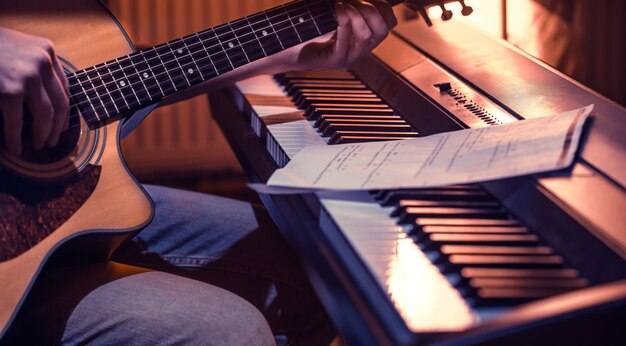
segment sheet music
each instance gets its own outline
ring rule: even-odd
[[[593,109],[591,105],[586,107],[549,116],[502,125],[456,131],[408,140],[307,147],[297,154],[286,167],[276,170],[267,183],[271,193],[271,186],[310,189],[345,189],[350,190],[412,188],[478,182],[567,168],[573,161],[585,120]]]

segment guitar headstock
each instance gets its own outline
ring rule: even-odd
[[[408,7],[417,12],[425,21],[429,26],[432,26],[432,22],[429,17],[427,10],[429,7],[438,6],[442,9],[441,19],[445,21],[451,19],[454,13],[445,7],[446,3],[458,2],[462,7],[461,13],[464,17],[470,15],[473,11],[472,7],[466,5],[464,0],[417,0],[394,0],[389,2],[393,5],[404,3]]]

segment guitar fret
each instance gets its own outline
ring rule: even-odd
[[[118,104],[120,99],[122,95],[113,85],[115,84],[111,75],[106,68],[104,63],[94,67],[94,70],[97,76],[93,76],[97,79],[101,80],[101,84],[111,100],[111,102],[114,109],[109,112],[116,115],[122,113],[123,106]],[[92,87],[96,89],[100,88],[100,85],[93,83]]]
[[[95,88],[92,89],[88,91],[93,91],[97,99],[101,104],[103,108],[103,110],[106,114],[108,118],[109,116],[109,114],[103,101],[98,92]],[[87,78],[90,85],[94,85],[94,84],[89,74],[92,71],[86,71],[85,75]],[[91,99],[91,98],[87,92],[86,93],[89,99]],[[99,118],[99,116],[96,112],[96,117]],[[93,102],[92,105],[93,107]]]
[[[219,75],[220,74],[214,63],[212,58],[210,54],[204,45],[201,38],[197,32],[195,35],[197,37],[198,41],[202,48],[206,53],[208,59],[217,75]]]
[[[79,109],[83,115],[87,116],[89,115],[89,111],[83,108],[85,102],[90,106],[98,122],[102,120],[99,115],[99,113],[96,109],[88,95],[86,90],[83,85],[79,77],[75,73],[77,83],[80,87],[81,91],[75,91],[75,84],[73,88],[71,95],[80,96],[82,90],[82,94],[85,98],[84,102],[83,100],[78,100],[75,104]]]
[[[150,102],[150,96],[148,91],[144,87],[142,79],[129,56],[125,56],[127,57],[121,59],[118,64],[128,83],[129,87],[137,100],[139,105],[142,105]]]
[[[238,21],[232,23],[231,27],[240,44],[249,61],[254,61],[260,58],[267,56],[264,51],[263,48],[258,41],[246,17]]]
[[[210,29],[200,34],[209,37],[205,40],[201,39],[202,45],[207,51],[218,74],[222,74],[232,70],[234,68],[227,54],[218,38],[213,29]]]
[[[273,24],[271,20],[269,20],[269,16],[267,11],[263,11],[263,12],[265,15],[270,26],[271,26],[272,30],[278,41],[281,46],[281,49],[284,50],[285,48],[285,47],[279,37],[274,25]]]
[[[276,14],[272,15],[269,11],[268,17],[273,18],[277,18],[274,23],[270,22],[276,33],[283,49],[285,49],[296,45],[302,42],[299,37],[295,29],[292,24],[290,19],[287,15],[282,6],[272,11]]]
[[[226,24],[232,33],[234,37],[234,38],[237,42],[239,47],[241,47],[241,49],[245,56],[248,63],[251,61],[250,59],[243,48],[243,47],[239,38],[235,32],[232,27],[232,23],[228,23]]]
[[[170,45],[170,44],[171,43],[167,42],[165,43],[170,50],[172,54],[172,56],[175,62],[176,62],[180,69],[180,73],[184,78],[189,86],[191,86],[191,83],[187,77],[184,70],[177,57],[176,58],[176,54]]]
[[[159,82],[159,80],[148,60],[146,57],[146,53],[151,52],[153,52],[153,50],[149,50],[149,51],[140,52],[139,54],[140,54],[149,70],[157,85],[161,93],[163,98],[166,94]]]
[[[273,29],[269,20],[263,11],[262,13],[257,14],[249,17],[254,32],[257,39],[261,44],[266,56],[276,53],[282,50],[282,45]]]
[[[128,58],[132,65],[136,75],[138,76],[138,78],[141,82],[145,90],[150,101],[154,101],[153,100],[152,96],[145,83],[144,79],[142,79],[141,73],[133,61],[131,56],[129,54]]]
[[[233,68],[241,66],[248,62],[243,49],[239,45],[235,43],[236,38],[229,25],[225,24],[218,27],[214,30],[216,35],[226,54]]]
[[[181,68],[181,73],[184,74],[187,80],[190,85],[194,85],[202,82],[203,76],[199,73],[200,69],[195,64],[195,62],[190,52],[187,48],[183,39],[180,39],[170,44],[176,55],[176,59]]]
[[[299,34],[300,39],[303,41],[307,41],[315,37],[319,36],[319,32],[315,24],[312,16],[309,16],[308,8],[300,6],[293,10],[293,7],[297,5],[294,3],[285,5],[286,9],[292,8],[288,12],[292,14],[291,21],[293,26]]]
[[[132,93],[135,97],[138,103],[138,105],[141,105],[141,101],[134,89],[132,81],[128,78],[128,76],[125,71],[125,67],[124,66],[120,64],[118,59],[115,59],[115,61],[120,67],[120,69],[125,78],[127,84]]]
[[[189,48],[189,44],[188,46],[184,39],[181,40],[185,47],[188,53],[188,55],[196,68],[200,77],[201,77],[203,82],[207,80],[205,78],[203,75],[203,69],[200,68],[197,63],[196,59],[194,59],[192,51]]]
[[[222,42],[214,29],[213,32],[220,46],[232,68],[233,70],[235,67],[227,53]]]
[[[293,23],[293,20],[289,14],[289,13],[286,8],[287,7],[283,5],[281,7],[288,19],[288,21],[291,25],[295,32],[298,37],[299,42],[303,42],[303,40],[300,35],[300,34],[297,29]]]
[[[318,35],[322,35],[322,33],[318,25],[317,24],[315,19],[308,6],[306,6],[306,9],[309,16],[311,18],[314,25],[317,31]]]
[[[175,91],[178,91],[178,88],[171,75],[168,70],[167,65],[166,67],[165,63],[161,57],[161,55],[158,51],[158,48],[160,47],[156,47],[152,50],[156,53],[156,56],[159,60],[164,71],[164,73],[166,73],[173,86]]]
[[[119,81],[115,74],[110,70],[109,64],[105,62],[104,65],[108,71],[109,75],[111,78],[112,83],[115,84],[115,85],[119,92],[120,93],[120,97],[124,102],[128,110],[131,108],[130,105],[126,99],[126,97],[120,86],[120,83],[126,83],[123,81]],[[117,71],[116,74],[117,72],[119,76],[119,74]]]
[[[120,110],[118,109],[117,105],[107,86],[99,71],[98,72],[98,68],[95,68],[95,70],[98,76],[101,81],[107,92],[107,94],[111,100],[112,103],[116,110],[117,114],[120,114]]]
[[[247,24],[247,25],[250,29],[252,34],[256,40],[262,51],[264,56],[268,56],[268,55],[263,46],[257,35],[250,22],[249,17],[245,17]]]

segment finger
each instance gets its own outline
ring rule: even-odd
[[[41,66],[41,73],[43,78],[43,82],[54,111],[52,118],[52,127],[49,135],[45,142],[48,147],[56,146],[60,135],[63,130],[69,126],[69,85],[57,58],[52,43],[47,43],[44,48],[48,56],[49,62],[44,62]]]
[[[21,138],[23,123],[23,113],[24,99],[21,97],[15,97],[5,100],[1,109],[4,125],[4,134],[7,150],[14,155],[18,155],[21,151],[22,147],[21,142]]]
[[[68,97],[70,96],[69,83],[66,74],[61,65],[60,62],[56,56],[57,55],[53,55],[51,58],[55,69],[56,75],[59,80],[62,84],[65,92]]]
[[[352,6],[347,7],[347,12],[350,19],[353,37],[351,50],[349,48],[348,55],[347,64],[350,65],[359,58],[369,51],[370,41],[372,37],[372,32],[360,11],[355,8],[358,7],[362,12],[364,5],[359,3],[356,7]]]
[[[53,108],[52,127],[49,136],[45,142],[48,147],[54,147],[58,142],[59,137],[61,133],[67,126],[69,122],[69,100],[61,81],[58,77],[56,73],[47,73],[44,77],[44,85]]]
[[[372,4],[368,2],[359,0],[355,2],[357,8],[360,14],[366,23],[371,33],[370,41],[368,46],[368,50],[370,50],[379,44],[388,34],[389,28],[380,11]]]
[[[386,24],[388,29],[390,29],[396,26],[398,22],[392,8],[387,1],[381,0],[369,0],[367,1],[376,7],[383,18]]]
[[[53,50],[53,63],[57,72],[57,76],[62,83],[64,88],[65,93],[67,94],[68,102],[71,95],[70,89],[70,85],[66,74],[57,56]],[[64,127],[63,125],[62,131],[69,129],[70,121],[70,114],[69,109],[66,113],[65,121],[63,121]]]
[[[338,2],[336,6],[336,11],[338,26],[336,33],[336,38],[334,43],[331,61],[334,65],[345,66],[347,57],[349,51],[352,37],[352,26],[350,22],[350,17],[347,9],[351,7],[344,2]]]
[[[54,109],[45,87],[41,79],[28,83],[28,87],[26,97],[27,106],[33,118],[33,134],[32,143],[34,148],[38,150],[43,148],[43,147],[50,135],[53,123]]]

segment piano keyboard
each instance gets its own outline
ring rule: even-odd
[[[452,331],[461,330],[498,314],[514,305],[589,286],[589,282],[574,269],[567,265],[567,261],[546,244],[534,233],[515,219],[502,205],[479,185],[462,185],[426,189],[340,193],[324,195],[320,200],[323,208],[320,218],[320,227],[328,227],[333,224],[339,227],[395,306],[412,332]],[[303,146],[414,138],[420,136],[418,130],[390,107],[373,91],[344,69],[282,74],[275,77],[261,76],[238,83],[239,88],[253,108],[250,124],[278,165],[282,168]],[[475,114],[487,126],[498,123],[477,108]],[[454,98],[457,91],[450,89],[441,91]]]

